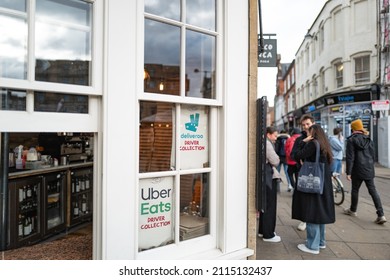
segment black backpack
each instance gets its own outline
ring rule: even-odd
[[[285,145],[287,138],[285,137],[279,137],[281,138],[277,138],[275,145],[275,150],[278,155],[282,157],[284,157],[286,156],[285,149]]]

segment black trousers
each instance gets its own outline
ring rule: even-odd
[[[351,203],[350,210],[354,212],[358,211],[357,210],[359,194],[359,190],[361,186],[363,181],[365,182],[367,188],[370,195],[371,196],[375,206],[378,217],[380,217],[384,215],[384,213],[381,201],[379,194],[376,189],[374,182],[374,178],[370,179],[365,179],[365,180],[352,177],[352,184],[351,199]]]
[[[296,188],[297,181],[298,175],[299,170],[298,169],[297,165],[288,165],[288,174],[290,181],[290,182],[294,189]]]
[[[267,195],[266,202],[266,207],[264,213],[260,211],[259,224],[259,234],[262,234],[264,239],[273,238],[275,235],[276,220],[277,200],[277,187],[278,181],[276,180],[272,180],[272,188],[270,188],[266,187],[266,197]]]

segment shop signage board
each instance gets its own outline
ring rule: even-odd
[[[260,39],[258,39],[258,67],[276,67],[277,53],[277,40],[275,39],[264,39],[264,48],[263,52],[260,52],[261,47],[260,46]]]
[[[371,103],[373,112],[374,111],[380,111],[385,110],[383,111],[389,110],[389,100],[373,100]]]
[[[139,249],[144,250],[165,245],[174,241],[174,219],[173,202],[174,182],[173,177],[161,177],[155,178],[141,179],[140,181],[139,228]]]
[[[206,111],[204,106],[183,106],[181,110],[180,139],[180,145],[179,149],[180,153],[181,169],[186,169],[203,168],[208,166],[209,159],[208,158],[208,112]]]

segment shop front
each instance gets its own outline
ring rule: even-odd
[[[316,123],[321,125],[322,127],[328,135],[332,135],[334,128],[338,127],[342,128],[344,137],[347,137],[351,135],[351,130],[350,123],[356,119],[362,119],[364,127],[370,134],[373,140],[377,143],[376,130],[376,120],[377,116],[375,111],[372,110],[372,100],[378,100],[379,98],[377,91],[372,91],[371,87],[366,89],[325,95],[311,102],[307,105],[297,110],[293,114],[295,119],[295,123],[299,126],[299,117],[303,114],[311,114],[314,118]]]
[[[93,222],[93,259],[244,259],[254,254],[248,247],[248,101],[248,2],[218,0],[200,1],[178,0],[167,1],[73,0],[19,0],[15,1],[0,1],[0,30],[8,30],[5,26],[19,26],[3,35],[0,45],[0,61],[1,104],[0,113],[2,190],[5,194],[1,201],[1,211],[7,218],[1,220],[3,249],[28,245],[84,222]],[[27,159],[29,149],[37,154]]]

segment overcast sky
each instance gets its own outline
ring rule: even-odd
[[[304,38],[304,36],[315,20],[327,0],[261,0],[263,31],[264,34],[276,34],[276,37],[271,37],[277,39],[277,51],[281,56],[281,63],[291,63],[294,59],[297,51]],[[273,106],[276,89],[276,67],[263,67],[258,69],[259,76],[258,80],[259,84],[258,89],[258,93],[259,97],[266,96],[270,106]]]

